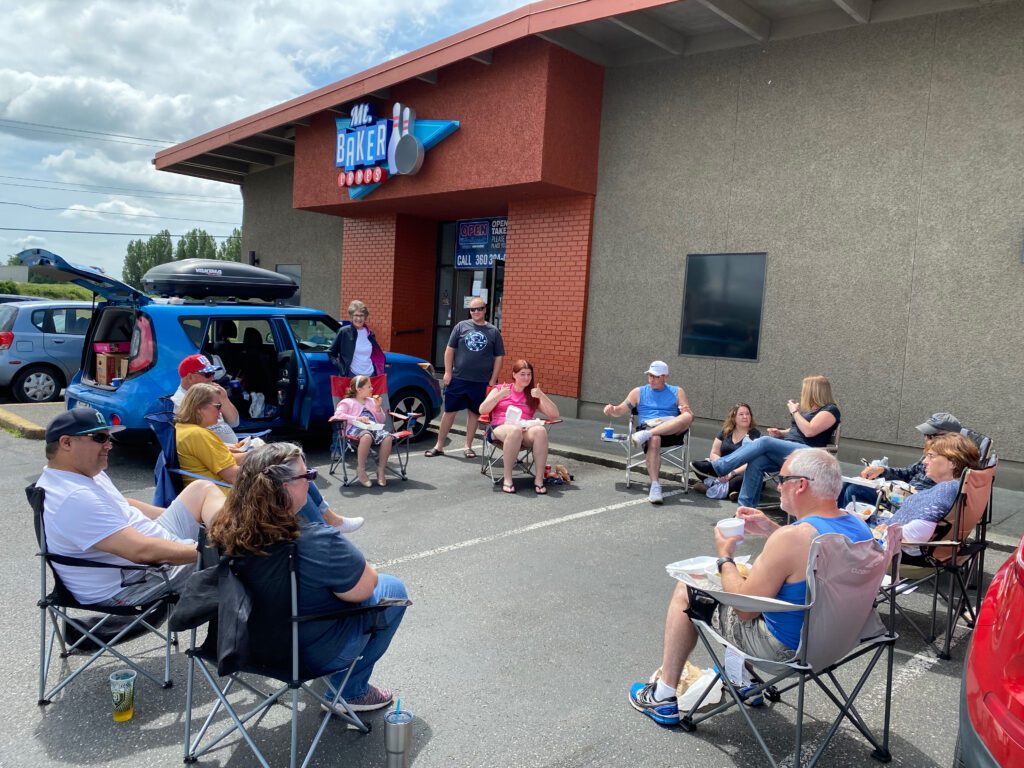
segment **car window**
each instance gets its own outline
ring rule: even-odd
[[[328,351],[335,338],[339,327],[337,321],[327,316],[321,317],[288,317],[287,321],[292,333],[298,342],[300,349],[307,351]]]
[[[0,331],[10,331],[17,316],[17,309],[4,305],[0,307]]]
[[[207,317],[187,317],[180,318],[180,322],[186,335],[197,349],[203,348],[202,347],[205,336]]]
[[[31,312],[31,323],[40,331],[44,333],[54,333],[55,329],[53,315],[53,310],[47,309],[38,309]]]
[[[52,310],[53,320],[53,332],[58,334],[77,335],[84,336],[89,326],[92,315],[92,308],[64,308]]]

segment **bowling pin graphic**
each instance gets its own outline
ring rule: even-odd
[[[395,158],[397,148],[401,135],[400,124],[402,105],[396,101],[393,108],[392,130],[388,145],[387,156],[389,176],[398,174]]]
[[[411,175],[417,173],[423,165],[424,151],[422,144],[413,132],[415,126],[416,112],[410,108],[405,106],[402,123],[402,134],[395,152],[395,160],[398,173]]]

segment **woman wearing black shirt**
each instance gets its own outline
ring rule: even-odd
[[[714,461],[731,454],[739,448],[745,441],[749,443],[761,437],[749,405],[745,403],[739,403],[730,409],[725,419],[722,431],[717,435],[710,452],[710,460]],[[735,501],[743,481],[743,474],[747,466],[743,465],[729,472],[725,476],[729,483],[728,492],[729,499]]]

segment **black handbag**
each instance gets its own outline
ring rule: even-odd
[[[235,574],[230,566],[230,561],[226,558],[217,566],[219,604],[217,613],[218,635],[217,640],[218,674],[223,676],[240,670],[249,662],[249,640],[248,623],[252,608],[252,600],[243,583]]]
[[[194,572],[187,580],[168,622],[169,629],[174,632],[181,632],[196,628],[218,617],[219,598],[218,593],[218,573],[220,566],[219,564]]]

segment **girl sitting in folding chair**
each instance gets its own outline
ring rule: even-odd
[[[366,472],[366,461],[372,447],[376,446],[378,451],[377,466],[377,484],[382,487],[386,485],[385,472],[388,458],[391,454],[393,435],[385,429],[386,419],[380,405],[379,396],[372,395],[372,384],[369,376],[357,375],[350,382],[345,398],[339,402],[332,420],[337,421],[343,420],[347,422],[346,436],[357,440],[357,480],[365,487],[371,487],[372,483]]]
[[[534,490],[537,495],[547,494],[544,477],[548,454],[548,437],[546,428],[543,424],[531,423],[537,413],[551,420],[560,418],[558,407],[535,383],[533,365],[524,359],[519,359],[513,365],[513,383],[499,385],[490,391],[480,407],[480,415],[490,414],[490,428],[488,432],[491,441],[501,446],[503,454],[503,492],[511,494],[517,492],[511,478],[521,448],[532,449],[534,457]]]

